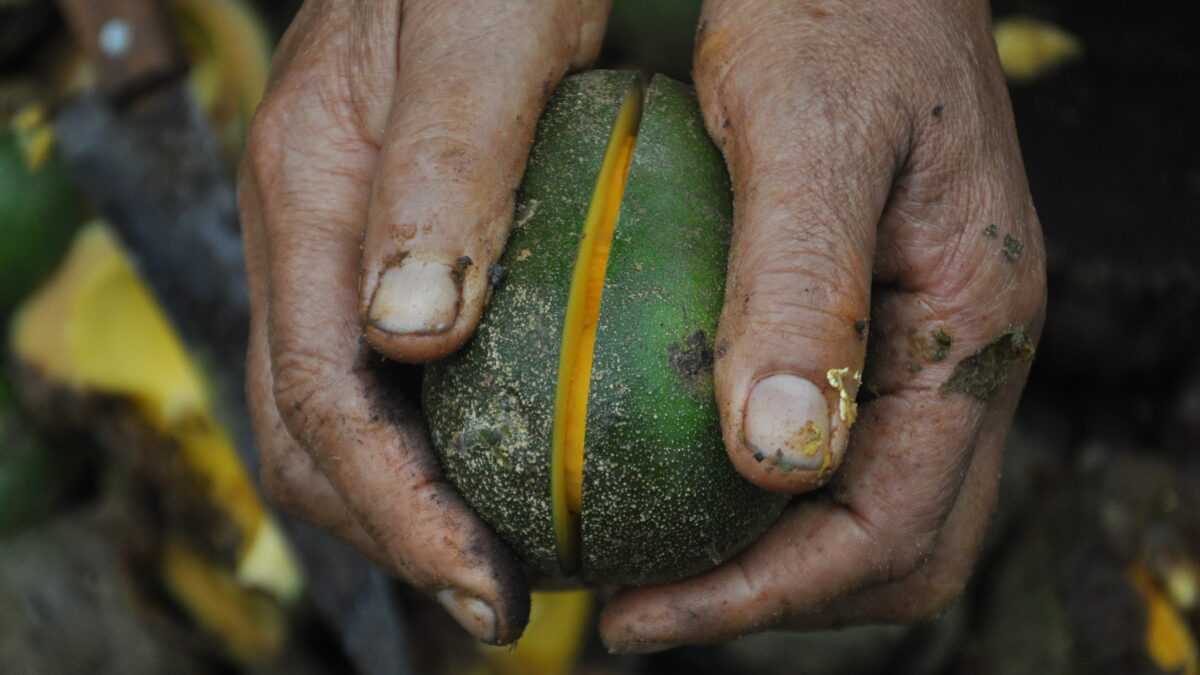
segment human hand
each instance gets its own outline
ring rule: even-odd
[[[694,76],[706,123],[730,167],[735,199],[735,225],[714,375],[726,446],[736,469],[755,483],[782,492],[803,492],[828,481],[827,489],[794,501],[764,537],[730,562],[697,577],[666,586],[622,590],[609,600],[601,619],[602,638],[616,651],[650,652],[676,645],[717,642],[767,628],[816,629],[859,623],[909,622],[937,615],[959,595],[976,558],[996,497],[1004,438],[1026,376],[1045,308],[1043,239],[1029,193],[985,2],[891,0],[869,4],[834,0],[707,0],[698,32]],[[849,433],[863,363],[864,399]]]
[[[509,643],[522,633],[530,608],[526,583],[514,557],[443,479],[411,400],[376,372],[374,349],[399,361],[424,361],[452,353],[474,330],[489,290],[487,270],[502,249],[511,222],[514,198],[541,108],[563,74],[588,62],[597,54],[608,8],[606,1],[441,2],[437,0],[308,0],[280,43],[267,93],[252,126],[238,184],[253,313],[247,386],[267,495],[295,516],[336,534],[389,571],[437,598],[466,629],[485,642]]]

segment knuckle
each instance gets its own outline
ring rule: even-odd
[[[762,246],[762,250],[745,257],[737,266],[739,271],[731,277],[724,311],[742,328],[738,332],[754,350],[772,344],[789,351],[794,350],[798,341],[840,350],[843,346],[855,344],[854,322],[869,313],[870,274],[852,259],[858,257],[821,237],[815,237],[803,253],[783,251],[783,247]]]
[[[600,53],[607,21],[607,10],[606,3],[585,3],[581,6],[576,6],[575,11],[580,12],[575,21],[578,27],[576,41],[571,51],[574,55],[569,64],[571,68],[580,68],[585,67],[596,59]]]
[[[892,554],[889,572],[887,576],[888,580],[894,580],[906,578],[918,573],[924,568],[929,560],[933,550],[932,537],[919,537],[914,541],[898,547]]]
[[[880,582],[894,582],[911,578],[915,575],[921,574],[933,554],[936,535],[929,534],[906,538],[899,541],[892,537],[888,537],[887,544],[877,540],[877,549],[883,555],[879,558],[887,562],[880,568]]]
[[[937,315],[987,319],[975,324],[984,336],[1013,324],[1030,325],[1040,316],[1046,304],[1047,288],[1044,255],[1040,231],[1037,227],[1016,226],[1014,234],[980,235],[975,227],[968,226],[961,229],[946,241],[932,269],[942,270],[921,290]],[[1013,257],[1007,258],[1002,246],[1013,246]]]
[[[421,180],[434,180],[466,188],[475,187],[486,188],[496,182],[496,164],[504,161],[498,154],[481,145],[476,129],[460,128],[461,120],[440,119],[418,129],[408,130],[406,138],[400,139],[394,154],[402,159],[403,167],[408,170],[405,174]]]
[[[325,416],[320,414],[322,383],[331,381],[334,365],[331,359],[317,353],[308,353],[297,350],[283,350],[273,360],[274,371],[273,394],[280,417],[293,436],[306,448],[311,448],[315,437],[324,423]]]
[[[263,452],[260,462],[261,464],[260,479],[263,491],[269,501],[281,509],[295,516],[299,516],[297,499],[292,481],[288,478],[286,470],[277,456],[273,453]]]
[[[257,179],[273,175],[282,162],[281,150],[284,146],[288,128],[286,113],[280,96],[268,94],[260,104],[247,131],[244,154],[244,165]]]
[[[944,577],[930,574],[919,574],[904,586],[904,601],[896,605],[893,620],[903,623],[914,623],[935,619],[946,613],[962,595],[969,577],[968,572],[955,572]]]
[[[921,574],[934,553],[938,532],[928,528],[914,527],[915,523],[906,524],[897,518],[889,518],[882,521],[872,521],[866,518],[859,517],[859,526],[864,532],[871,545],[869,548],[872,559],[883,562],[877,567],[877,577],[875,581],[887,583],[908,579],[917,574]],[[899,531],[907,534],[896,535]]]

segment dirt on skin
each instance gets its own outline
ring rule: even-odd
[[[869,318],[862,318],[855,321],[853,325],[855,331],[859,339],[865,338],[867,333],[867,329],[869,325]]]
[[[468,256],[465,255],[456,259],[454,266],[451,271],[451,277],[455,284],[461,287],[464,278],[468,268],[473,264],[473,260]]]
[[[1015,262],[1020,256],[1024,248],[1024,244],[1016,238],[1007,234],[1004,237],[1003,246],[1005,257],[1011,262]]]
[[[1008,378],[1013,364],[1032,360],[1035,352],[1034,344],[1025,329],[1020,326],[1011,326],[993,341],[978,351],[959,362],[951,376],[940,388],[940,394],[944,397],[954,392],[962,392],[981,400],[987,400],[999,391]]]
[[[918,334],[916,327],[909,330],[909,355],[911,359],[908,368],[911,373],[919,372],[923,367],[919,361],[923,360],[930,362],[939,362],[947,358],[950,349],[953,344],[953,339],[943,326],[939,326],[930,331],[928,336]]]

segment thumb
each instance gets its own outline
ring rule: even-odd
[[[511,223],[515,196],[539,114],[549,94],[568,68],[595,56],[606,12],[606,2],[575,2],[445,3],[428,0],[406,3],[402,21],[395,97],[380,151],[364,243],[359,308],[369,342],[387,356],[407,361],[426,361],[444,356],[460,346],[473,331],[490,290],[489,269],[501,252]]]
[[[855,400],[865,358],[876,225],[887,201],[896,159],[885,121],[871,117],[869,109],[849,111],[843,118],[831,119],[826,88],[809,86],[794,72],[764,83],[764,69],[752,69],[753,52],[736,61],[740,69],[718,74],[706,56],[702,37],[697,60],[697,88],[711,134],[722,144],[733,182],[735,219],[724,306],[719,325],[714,376],[725,442],[732,463],[745,478],[767,489],[793,494],[822,485],[840,464],[856,414]],[[848,99],[838,98],[843,110]]]

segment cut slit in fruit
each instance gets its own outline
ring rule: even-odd
[[[551,476],[552,510],[559,563],[565,575],[574,573],[579,567],[579,515],[581,511],[584,440],[586,431],[587,404],[596,331],[607,262],[641,116],[643,86],[637,82],[627,93],[609,139],[601,168],[589,207],[573,272],[564,326],[557,381],[552,447]]]

